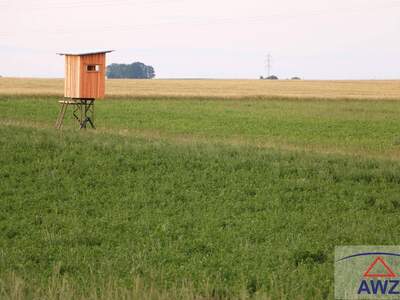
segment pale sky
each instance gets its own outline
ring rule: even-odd
[[[107,56],[107,63],[128,63],[139,61],[154,66],[158,78],[257,78],[266,73],[266,57],[269,52],[272,57],[272,73],[282,78],[297,76],[307,79],[400,79],[400,0],[273,0],[249,0],[245,1],[223,0],[55,0],[0,0],[0,75],[28,77],[62,77],[64,60],[54,53],[75,50],[94,50],[113,49],[117,51]]]

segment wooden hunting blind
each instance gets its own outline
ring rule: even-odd
[[[104,98],[105,94],[106,55],[106,53],[112,52],[112,50],[104,51],[84,53],[57,53],[65,57],[65,71],[64,94],[64,99],[60,101],[61,109],[56,124],[56,128],[61,128],[68,105],[74,105],[73,115],[80,125],[80,128],[86,128],[87,124],[90,124],[92,128],[95,128],[94,123],[94,103],[95,99],[100,99]]]

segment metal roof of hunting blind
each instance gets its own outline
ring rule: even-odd
[[[93,55],[98,54],[102,54],[109,53],[114,51],[116,50],[105,50],[103,51],[86,52],[82,53],[56,53],[59,55],[78,56]]]

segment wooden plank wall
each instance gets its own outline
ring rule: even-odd
[[[80,57],[78,56],[67,56],[69,55],[65,56],[65,73],[64,96],[66,97],[75,98],[79,98],[80,96]]]
[[[102,54],[94,54],[90,55],[82,56],[80,60],[80,98],[94,98],[99,99],[104,98],[105,92],[105,70],[106,66],[105,55],[104,53]],[[99,72],[87,72],[87,65],[99,65],[100,68]]]

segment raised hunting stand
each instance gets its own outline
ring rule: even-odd
[[[87,128],[88,123],[93,128],[95,128],[94,121],[94,105],[95,99],[100,99],[104,98],[105,92],[105,84],[106,54],[112,52],[113,50],[103,51],[77,54],[67,53],[59,53],[57,54],[65,56],[65,71],[64,98],[59,101],[61,108],[55,125],[57,129],[61,129],[67,108],[71,105],[74,107],[73,114],[74,118],[78,121],[80,128]]]

